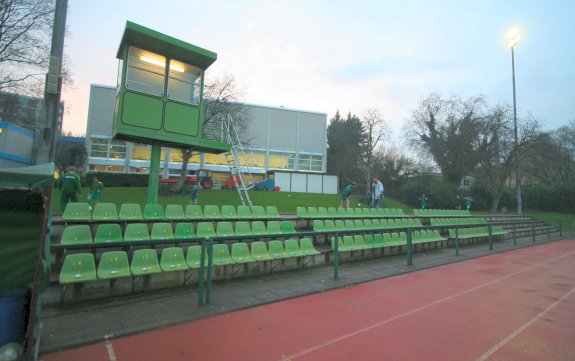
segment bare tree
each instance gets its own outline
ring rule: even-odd
[[[364,150],[362,157],[362,161],[366,177],[366,190],[370,190],[371,179],[371,175],[374,168],[374,154],[376,149],[389,135],[389,128],[382,114],[375,108],[369,108],[365,113],[362,120],[364,131],[366,136]]]

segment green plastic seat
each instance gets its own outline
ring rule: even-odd
[[[126,221],[143,221],[143,216],[140,204],[130,203],[125,203],[121,205],[119,214],[118,216],[119,220]]]
[[[268,234],[273,235],[283,234],[282,229],[279,221],[268,221],[266,226]]]
[[[161,270],[165,272],[174,271],[184,271],[188,269],[188,267],[184,255],[183,249],[179,247],[169,247],[162,250],[160,262],[160,266]]]
[[[89,244],[93,242],[91,234],[91,230],[89,225],[72,225],[65,228],[60,241],[60,244],[64,245],[85,244]]]
[[[361,209],[362,215],[362,217],[366,218],[370,218],[374,216],[375,215],[371,213],[371,208],[363,208]]]
[[[334,231],[336,229],[335,222],[334,220],[325,220],[324,222],[324,226],[326,231]]]
[[[196,204],[190,204],[186,206],[185,213],[186,218],[190,220],[202,220],[204,219],[204,215],[200,205]]]
[[[303,255],[311,256],[312,255],[317,255],[321,253],[314,248],[313,244],[313,240],[310,238],[302,238],[300,241],[300,249]]]
[[[347,217],[347,213],[346,208],[339,207],[338,209],[337,207],[337,215],[339,218],[343,218]]]
[[[332,218],[333,218],[338,216],[337,209],[338,208],[332,207],[328,207],[328,209],[327,207],[328,213],[331,219]]]
[[[186,218],[183,206],[178,204],[168,204],[166,207],[165,214],[165,218],[168,220],[185,220]]]
[[[313,220],[313,231],[316,232],[321,232],[325,231],[325,227],[324,222],[325,221],[321,220],[315,219],[317,220]]]
[[[267,218],[274,219],[282,218],[276,206],[266,206],[266,214]]]
[[[345,230],[356,230],[355,225],[353,220],[345,220],[344,225],[345,223]]]
[[[335,221],[335,227],[334,231],[343,231],[347,229],[343,220],[338,220],[340,219],[336,220]]]
[[[249,206],[239,205],[237,209],[237,215],[239,219],[244,219],[248,220],[253,218],[253,215],[250,207]]]
[[[342,237],[338,237],[338,250],[343,252],[347,251],[351,251],[356,249],[355,245],[353,241],[353,237],[348,235]],[[335,237],[332,237],[332,248],[336,249],[335,248]]]
[[[331,217],[330,216],[328,212],[326,207],[318,207],[318,213],[319,217],[323,219],[327,218]]]
[[[353,238],[355,249],[365,249],[369,248],[365,241],[364,236],[362,235],[354,235]]]
[[[222,217],[219,209],[217,205],[205,205],[204,210],[204,217],[208,219],[212,219],[214,220],[221,219]]]
[[[76,254],[70,254],[65,257],[59,276],[59,281],[61,284],[65,284],[82,282],[96,280],[97,274],[94,257],[91,253],[80,253]]]
[[[383,228],[381,224],[381,220],[377,219],[372,219],[371,221],[372,225],[372,229],[379,229]]]
[[[218,237],[228,237],[235,236],[235,235],[232,223],[227,221],[222,221],[224,222],[218,222],[217,224],[216,233]]]
[[[109,279],[123,277],[127,277],[131,276],[130,268],[128,259],[126,251],[110,251],[102,253],[98,266],[97,271],[97,275],[99,279]]]
[[[367,234],[363,236],[366,247],[367,248],[376,248],[380,247],[377,243],[374,237],[375,236],[371,234]]]
[[[252,233],[253,236],[257,235],[259,236],[268,234],[265,224],[263,221],[255,221],[251,223]]]
[[[299,218],[305,219],[308,218],[307,208],[305,207],[296,207],[296,216]]]
[[[244,237],[253,235],[250,227],[250,223],[247,221],[239,221],[235,223],[235,229],[234,231],[236,236]]]
[[[347,208],[346,211],[346,216],[349,218],[354,218],[356,217],[356,213],[354,208]]]
[[[208,237],[211,238],[216,237],[216,232],[212,223],[213,222],[199,222],[197,226],[197,232],[196,230],[197,237],[202,238]]]
[[[275,259],[279,259],[286,258],[290,257],[286,254],[283,244],[283,242],[279,240],[273,240],[268,243],[268,248],[269,254]]]
[[[221,210],[221,214],[222,218],[227,219],[237,219],[238,217],[238,215],[234,206],[230,205],[222,205]]]
[[[228,246],[225,244],[213,244],[213,258],[212,260],[214,265],[218,266],[222,266],[235,264],[235,262],[230,255]],[[207,260],[207,254],[206,257]]]
[[[255,260],[252,256],[249,250],[248,245],[247,243],[243,242],[237,242],[233,244],[232,243],[232,248],[231,255],[232,259],[237,263],[243,263],[254,262]]]
[[[364,224],[364,221],[360,219],[356,219],[353,221],[354,227],[354,228],[360,231],[365,230],[366,228]]]
[[[287,239],[285,242],[285,246],[284,244],[286,254],[290,257],[300,257],[304,255],[301,251],[299,246],[299,242],[298,239]]]
[[[102,221],[118,221],[118,214],[116,205],[113,203],[97,203],[94,209],[92,216],[92,220],[97,222]]]
[[[163,220],[165,219],[163,210],[162,205],[158,204],[146,204],[144,207],[144,220]]]
[[[367,230],[371,230],[375,228],[374,227],[371,219],[364,219],[363,222],[363,229]]]
[[[200,268],[201,262],[201,246],[199,245],[193,245],[188,247],[186,257],[186,263],[189,268],[195,269]],[[206,256],[204,265],[205,264],[207,267],[207,256]]]
[[[377,245],[377,247],[383,247],[386,245],[386,234],[385,234],[378,233],[373,235],[374,243],[374,245]],[[389,236],[389,234],[387,234],[388,238]],[[390,238],[389,238],[390,240],[392,239]]]
[[[151,232],[150,237],[153,240],[167,240],[174,239],[174,235],[171,223],[165,222],[159,222],[153,224]]]
[[[291,221],[282,221],[281,224],[281,229],[282,233],[296,233],[295,227],[293,222]]]
[[[400,239],[399,233],[395,232],[394,232],[392,233],[391,234],[391,243],[394,245],[401,245],[402,243]]]
[[[252,209],[252,214],[254,218],[259,219],[263,219],[267,218],[267,215],[265,210],[263,206],[253,206]]]
[[[88,204],[83,202],[82,203],[78,202],[71,202],[67,204],[66,208],[63,213],[62,217],[63,221],[68,222],[80,222],[91,221],[92,219],[90,208]]]
[[[315,207],[309,206],[311,207],[307,207],[307,218],[316,219],[314,218],[319,218],[319,214],[317,208]]]
[[[176,224],[174,235],[174,238],[179,239],[189,239],[196,238],[196,235],[193,223],[187,222],[181,222]]]
[[[94,239],[94,243],[102,243],[119,242],[123,241],[122,231],[119,224],[114,223],[112,224],[102,224],[98,225]]]
[[[152,249],[141,249],[134,251],[130,267],[131,273],[136,276],[156,273],[160,273],[161,269],[159,264],[157,255],[156,250]]]
[[[124,234],[124,241],[137,241],[150,240],[150,238],[147,225],[143,223],[129,223],[126,227]]]
[[[269,253],[266,246],[266,243],[262,241],[256,241],[251,243],[251,254],[255,261],[263,261],[272,260],[273,258]]]
[[[382,233],[383,239],[383,246],[389,246],[393,245],[393,239],[391,233],[384,233],[383,235]]]

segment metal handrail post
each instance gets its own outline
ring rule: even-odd
[[[516,227],[516,223],[513,223],[513,236],[514,246],[516,246],[517,242],[517,236]]]
[[[198,306],[202,306],[204,302],[204,286],[205,288],[204,280],[206,252],[205,245],[205,238],[201,238],[200,241],[201,246],[200,257],[199,279],[198,282]]]
[[[489,245],[489,250],[493,250],[493,241],[492,228],[492,224],[490,224],[488,225]]]
[[[536,241],[535,226],[534,222],[531,223],[532,233],[532,242],[535,243]]]
[[[209,238],[208,241],[207,254],[208,258],[207,273],[207,277],[206,298],[206,304],[210,304],[211,300],[212,277],[213,255],[213,239]]]
[[[559,219],[559,227],[560,237],[563,238],[562,223],[561,219],[560,221]]]
[[[455,232],[455,242],[456,256],[459,256],[460,254],[460,250],[459,233],[459,229],[458,225],[456,225]]]
[[[338,248],[339,241],[338,236],[338,232],[335,233],[334,242],[334,279],[339,279],[339,246]]]
[[[411,265],[413,264],[413,260],[412,239],[412,233],[410,228],[407,228],[407,265]]]

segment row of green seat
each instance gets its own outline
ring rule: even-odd
[[[431,218],[429,223],[433,226],[445,226],[466,225],[481,225],[488,224],[484,218],[470,218],[464,217],[462,218]]]
[[[459,228],[456,236],[456,229],[449,229],[449,234],[450,238],[461,238],[459,239],[468,238],[485,237],[489,236],[489,227],[473,227],[471,228]],[[506,234],[502,226],[492,226],[492,235],[495,236],[502,235]]]
[[[316,232],[343,231],[351,231],[356,230],[361,231],[365,231],[382,229],[422,227],[422,223],[419,219],[411,218],[405,218],[401,219],[368,219],[358,220],[360,219],[352,220],[321,220],[315,219],[313,222],[313,230]]]
[[[221,208],[215,205],[205,205],[203,209],[200,205],[187,205],[184,209],[184,205],[174,204],[168,204],[164,210],[163,206],[159,204],[145,204],[143,213],[140,204],[130,203],[121,204],[119,213],[115,203],[97,203],[92,214],[88,203],[74,202],[68,204],[64,212],[62,217],[65,222],[84,222],[95,221],[99,222],[116,221],[194,220],[245,219],[276,219],[280,218],[280,214],[275,206],[267,206],[265,209],[261,206],[238,206],[237,208],[231,205],[223,205]]]
[[[296,213],[297,217],[303,219],[348,218],[373,218],[396,217],[406,216],[402,209],[396,208],[357,208],[313,207],[296,207]]]
[[[396,232],[392,233],[374,234],[348,236],[338,237],[338,251],[351,251],[395,246],[403,246],[407,245],[407,234],[404,232]],[[437,230],[424,230],[420,231],[414,231],[412,234],[412,243],[414,244],[439,241],[443,241],[446,239],[441,236]],[[335,237],[331,237],[332,248],[335,248]]]
[[[79,253],[67,255],[62,266],[59,276],[60,284],[66,284],[90,281],[98,279],[109,279],[144,275],[163,272],[180,271],[199,268],[201,263],[201,246],[195,245],[187,248],[186,256],[183,249],[179,247],[171,247],[163,249],[159,261],[157,251],[153,249],[141,249],[135,251],[130,262],[126,251],[111,251],[102,253],[97,268],[93,253]],[[285,248],[283,242],[279,240],[270,241],[267,245],[262,241],[253,242],[249,245],[243,241],[232,244],[231,254],[226,244],[214,244],[213,249],[213,256],[212,261],[214,266],[221,266],[245,263],[249,262],[275,260],[293,257],[313,256],[320,253],[314,248],[311,238],[304,238],[299,241],[295,239],[289,239],[285,241]]]
[[[463,210],[441,209],[414,209],[414,215],[420,217],[462,217],[471,216],[470,210]]]
[[[216,228],[212,222],[199,222],[196,230],[192,222],[180,222],[175,225],[175,231],[172,224],[168,222],[157,222],[152,224],[150,232],[147,223],[128,223],[123,234],[120,224],[114,223],[107,223],[99,224],[93,238],[90,225],[84,224],[66,226],[60,240],[60,245],[67,245],[132,241],[159,240],[184,239],[191,239],[209,237],[260,237],[285,234],[292,234],[296,232],[293,222],[289,221],[268,221],[266,226],[265,221],[237,221],[234,228],[232,222],[226,221],[216,222]]]

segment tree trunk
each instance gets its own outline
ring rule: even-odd
[[[181,149],[182,160],[182,164],[180,176],[177,184],[174,191],[178,192],[182,189],[183,185],[186,181],[187,171],[190,157],[191,159],[192,151],[190,150]]]
[[[502,190],[500,190],[496,192],[496,193],[493,197],[490,207],[490,212],[493,213],[497,213],[497,211],[501,197],[502,193]]]

